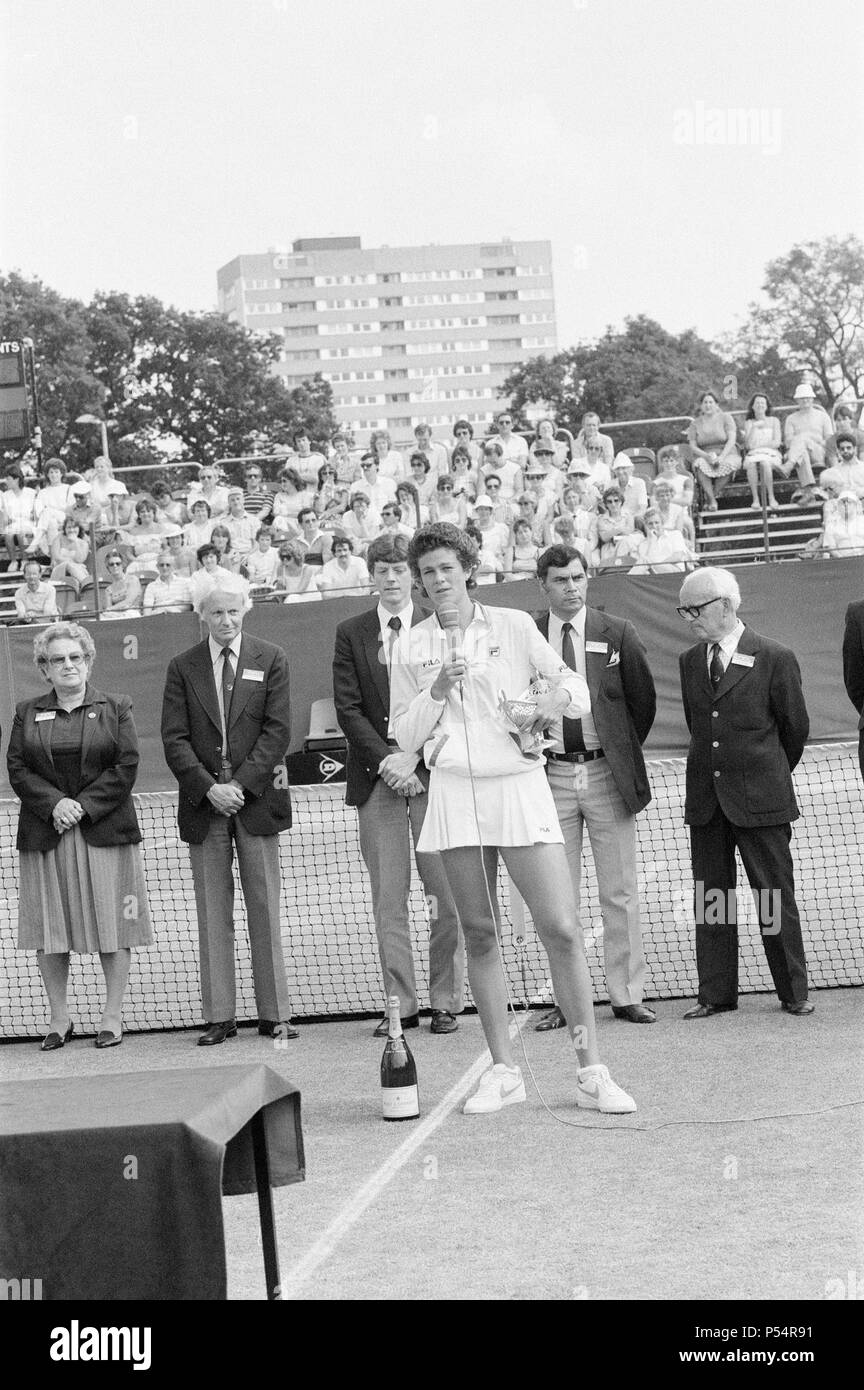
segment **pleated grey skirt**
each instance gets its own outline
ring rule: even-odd
[[[100,848],[88,844],[78,825],[63,833],[55,850],[19,852],[20,876],[18,926],[18,948],[52,953],[79,952],[83,953],[112,952],[122,948],[150,945],[153,937],[139,844]]]

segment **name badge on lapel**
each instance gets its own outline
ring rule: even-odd
[[[754,667],[755,661],[755,656],[737,652],[731,656],[730,664],[750,668]]]
[[[264,678],[264,671],[250,668],[245,668],[242,673],[241,679],[246,680],[250,680],[258,682],[263,682]]]
[[[34,722],[53,721],[56,716],[56,711],[52,710],[44,711],[36,714]]]
[[[585,646],[586,653],[606,654],[608,650],[608,643],[599,641],[586,641]]]

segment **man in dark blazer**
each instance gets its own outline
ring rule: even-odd
[[[734,576],[727,570],[710,567],[692,572],[681,586],[679,611],[697,642],[679,657],[682,698],[691,740],[687,759],[685,821],[690,826],[699,1000],[683,1017],[694,1020],[737,1008],[738,970],[735,852],[737,848],[756,899],[766,959],[783,1009],[794,1015],[809,1015],[807,971],[795,893],[791,850],[791,822],[799,816],[791,775],[802,754],[810,730],[798,663],[792,651],[751,631],[739,619],[740,592]]]
[[[645,964],[640,925],[636,859],[636,816],[652,799],[641,747],[653,724],[656,707],[654,683],[641,640],[631,624],[586,606],[587,578],[581,552],[568,545],[553,545],[538,558],[537,574],[550,609],[536,621],[541,632],[564,660],[587,679],[591,710],[582,720],[562,720],[549,730],[554,743],[547,751],[547,771],[564,839],[577,906],[580,895],[583,830],[587,827],[596,870],[603,928],[604,963],[610,1002],[615,1017],[638,1023],[653,1023],[657,1015],[643,1003]],[[558,1007],[537,1025],[541,1032],[560,1026]]]
[[[215,1045],[236,1034],[233,902],[234,898],[233,855],[235,847],[247,913],[259,1030],[263,1036],[294,1037],[281,943],[279,833],[292,824],[285,761],[290,739],[289,676],[287,659],[281,648],[242,633],[242,622],[250,601],[244,581],[224,581],[205,596],[200,612],[210,636],[171,661],[167,672],[162,715],[162,736],[166,760],[180,787],[178,820],[181,838],[189,844],[198,918],[203,1006],[206,1025],[198,1045]]]
[[[407,538],[381,535],[372,541],[366,556],[369,572],[379,596],[377,607],[338,625],[333,666],[334,697],[338,720],[348,742],[346,803],[358,809],[360,847],[369,875],[385,996],[399,995],[403,1028],[418,1025],[418,1003],[411,942],[408,904],[411,870],[410,830],[416,845],[426,812],[428,774],[416,754],[401,751],[389,729],[390,668],[401,657],[411,626],[428,616],[412,602]],[[430,909],[430,997],[433,1033],[450,1033],[458,1027],[455,1016],[463,1007],[464,953],[455,905],[438,854],[420,854],[415,857]],[[387,1030],[386,1017],[375,1031],[381,1037]]]
[[[846,613],[843,652],[844,682],[850,699],[859,715],[859,763],[864,777],[864,601],[858,601],[849,605]]]

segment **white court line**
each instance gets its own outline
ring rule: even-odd
[[[306,1281],[331,1255],[338,1244],[422,1144],[444,1121],[491,1063],[491,1054],[486,1049],[452,1087],[429,1115],[379,1168],[344,1207],[281,1283],[282,1301],[293,1299]],[[510,1027],[511,1037],[521,1029],[515,1021]]]

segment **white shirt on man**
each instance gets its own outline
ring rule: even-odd
[[[577,672],[587,683],[585,643],[586,608],[583,606],[572,620],[559,619],[550,609],[548,640],[554,651],[563,656],[563,623],[569,620],[572,630],[570,634],[573,646]],[[582,727],[583,739],[587,751],[595,750],[601,746],[589,707],[588,711],[582,715]],[[563,720],[560,716],[549,729],[549,736],[555,740],[555,751],[564,751],[563,736]]]

